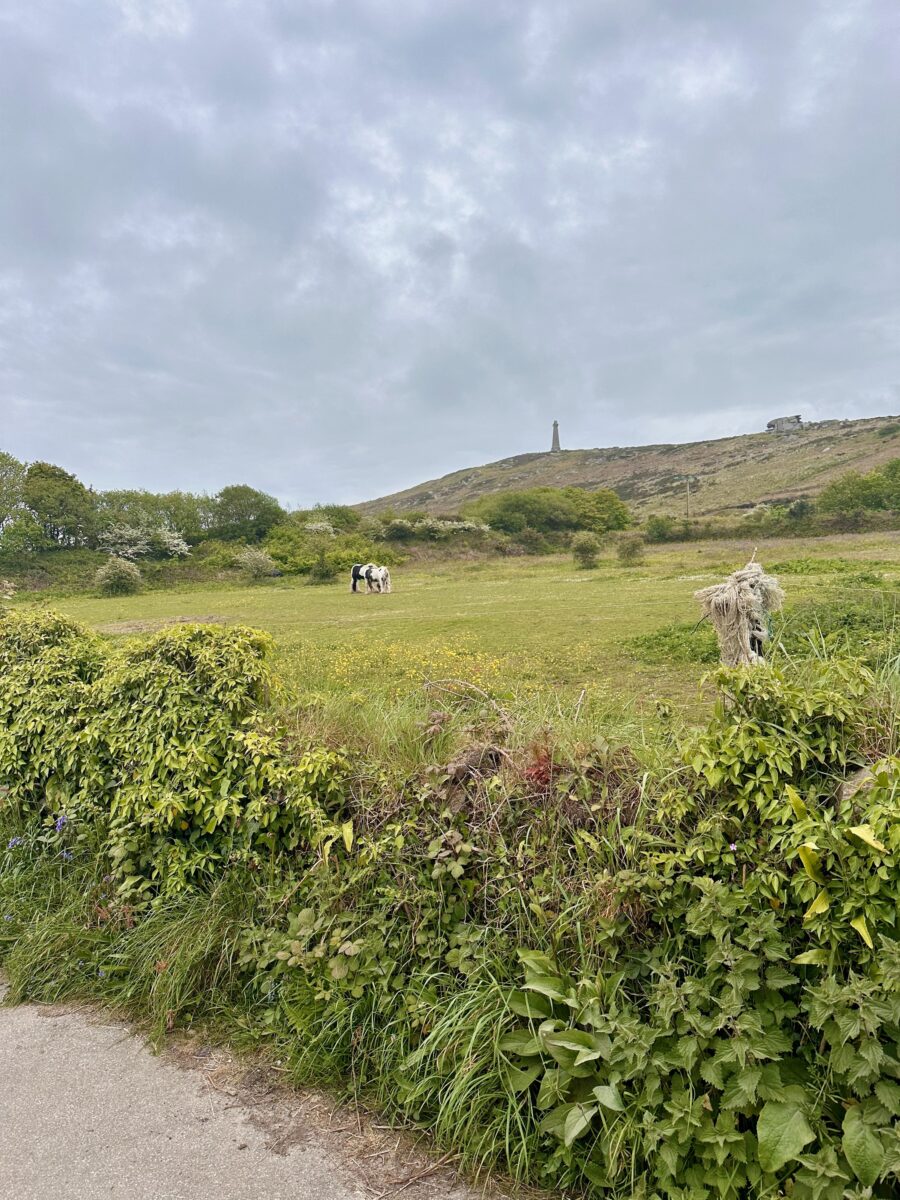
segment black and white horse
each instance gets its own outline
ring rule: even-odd
[[[351,592],[357,592],[359,583],[365,582],[365,593],[390,593],[392,589],[390,573],[387,567],[370,563],[368,564],[354,564],[351,569],[351,579],[350,588]]]

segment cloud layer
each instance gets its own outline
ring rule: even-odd
[[[761,0],[749,6],[703,0],[74,0],[7,0],[0,18],[0,445],[24,458],[57,460],[97,486],[210,489],[245,480],[293,503],[369,498],[448,470],[548,445],[550,422],[558,416],[565,446],[699,439],[758,428],[783,411],[814,417],[867,415],[900,410],[900,144],[899,7],[891,0]]]

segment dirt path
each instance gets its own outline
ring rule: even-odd
[[[92,1011],[50,1006],[0,1007],[0,1196],[26,1200],[372,1200],[397,1196],[403,1200],[471,1200],[484,1194],[459,1183],[449,1165],[412,1150],[410,1142],[316,1093],[296,1093],[280,1086],[272,1070],[237,1066],[226,1053],[199,1045],[186,1045],[156,1057],[127,1025]]]

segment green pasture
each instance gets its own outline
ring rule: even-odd
[[[630,638],[673,622],[690,622],[698,612],[692,593],[745,562],[755,550],[765,566],[787,564],[782,580],[790,603],[807,597],[853,595],[860,573],[895,590],[900,570],[900,534],[842,535],[812,540],[775,539],[759,544],[719,541],[648,547],[644,564],[627,569],[608,555],[596,570],[579,570],[565,557],[434,563],[427,570],[399,567],[394,572],[394,591],[388,595],[351,594],[344,579],[325,586],[310,586],[300,577],[249,585],[194,586],[116,598],[81,596],[53,599],[52,605],[110,636],[137,635],[177,619],[249,624],[269,631],[276,641],[280,673],[293,691],[340,688],[367,697],[430,678],[462,678],[497,690],[569,694],[586,688],[638,709],[662,699],[693,703],[704,667],[693,664],[642,664],[626,644]]]

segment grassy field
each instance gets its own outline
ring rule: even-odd
[[[463,678],[499,696],[541,695],[550,708],[564,707],[585,688],[591,703],[621,708],[639,717],[662,699],[692,708],[698,701],[697,685],[706,668],[699,664],[647,664],[627,646],[628,639],[671,623],[692,621],[698,612],[692,593],[744,563],[756,547],[748,544],[718,541],[649,548],[643,565],[626,569],[609,558],[593,571],[577,570],[567,558],[531,558],[436,565],[427,572],[397,568],[392,595],[351,595],[345,581],[313,588],[293,579],[252,586],[192,587],[110,599],[82,596],[52,600],[53,605],[110,636],[139,634],[176,619],[242,622],[270,631],[276,641],[280,674],[294,693],[341,691],[358,701],[410,691],[427,679]],[[813,596],[847,596],[859,591],[854,575],[866,571],[890,591],[900,582],[900,534],[863,534],[809,540],[779,539],[759,544],[758,556],[766,566],[788,565],[782,576],[789,603]]]

